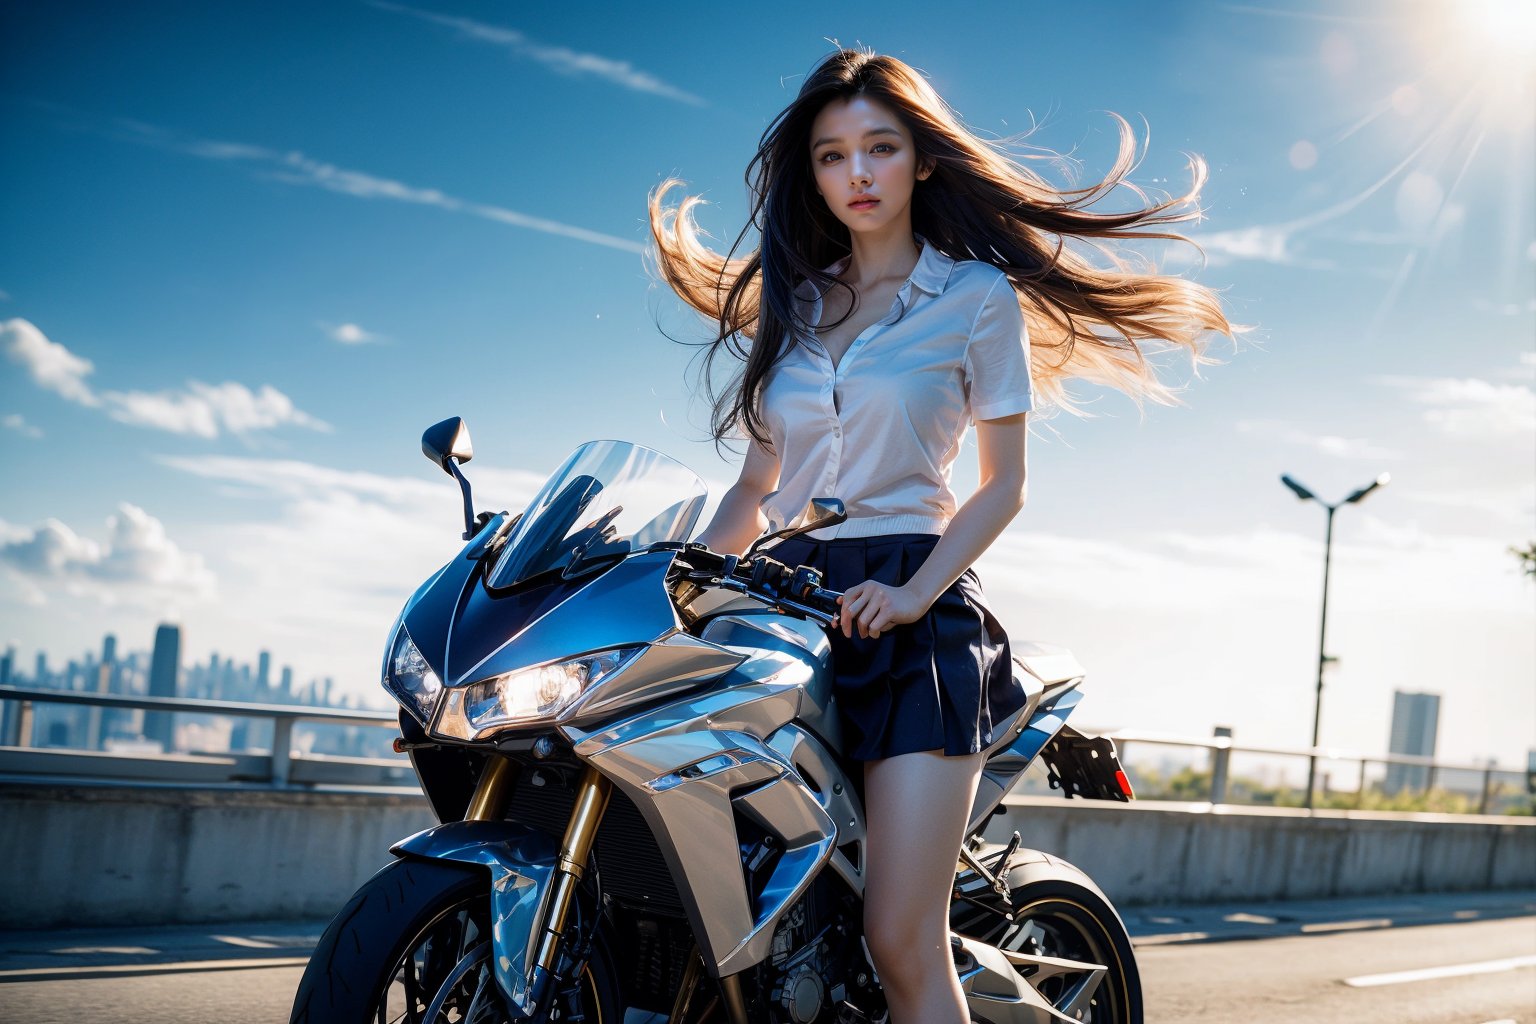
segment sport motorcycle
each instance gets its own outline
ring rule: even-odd
[[[794,528],[760,538],[745,555],[723,554],[687,541],[707,499],[703,482],[677,461],[639,445],[605,439],[578,447],[520,514],[474,512],[470,485],[460,468],[474,454],[465,423],[454,417],[426,430],[422,450],[462,487],[466,545],[411,595],[388,636],[381,683],[401,706],[397,750],[407,752],[438,824],[394,844],[392,860],[365,882],[325,930],[295,994],[292,1024],[406,1024],[665,1021],[669,1024],[872,1024],[890,1019],[861,925],[866,851],[860,764],[844,760],[826,629],[839,607],[814,570],[774,559],[774,542],[845,520],[839,501],[814,500]],[[1005,796],[1037,760],[1065,796],[1125,801],[1133,795],[1109,738],[1084,736],[1065,724],[1082,697],[1083,668],[1063,646],[1012,641],[1015,674],[1028,695],[1023,709],[996,725],[955,869],[950,920],[952,958],[974,1022],[1141,1024],[1142,994],[1131,942],[1113,904],[1084,872],[1047,853],[982,838]],[[910,808],[910,827],[922,829],[923,807]]]

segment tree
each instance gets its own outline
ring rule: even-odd
[[[1521,548],[1512,544],[1507,550],[1521,561],[1525,575],[1536,576],[1536,540]]]

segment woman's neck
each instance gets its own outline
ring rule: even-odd
[[[878,233],[853,233],[851,240],[851,261],[839,278],[861,290],[890,279],[902,280],[910,275],[921,255],[921,248],[914,238],[909,224],[897,224]]]

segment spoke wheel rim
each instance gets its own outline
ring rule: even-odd
[[[1081,1021],[1085,1024],[1122,1024],[1128,1000],[1124,967],[1119,954],[1095,912],[1073,900],[1051,898],[1033,901],[1016,911],[1020,926],[1005,944],[1011,950],[1106,965],[1106,970]],[[1069,999],[1073,979],[1069,977],[1046,978],[1035,988],[1058,1010]]]

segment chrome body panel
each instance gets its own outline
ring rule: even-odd
[[[629,796],[645,818],[674,879],[707,966],[715,976],[731,975],[766,958],[778,920],[834,856],[840,861],[839,875],[858,881],[863,868],[836,851],[842,822],[851,822],[847,834],[862,840],[862,822],[834,753],[808,724],[834,720],[824,638],[804,637],[805,645],[779,634],[785,650],[758,647],[716,685],[601,729],[586,731],[571,723],[561,727],[578,757],[596,766]],[[751,898],[738,856],[737,814],[749,818],[775,838],[781,853],[758,898]],[[743,620],[706,635],[739,638],[761,633],[759,624]],[[730,850],[730,870],[722,870],[722,855]],[[804,767],[816,789],[799,773]]]
[[[404,839],[390,849],[395,855],[479,865],[489,869],[495,975],[503,992],[525,1015],[532,1012],[529,985],[544,916],[544,905],[558,857],[558,843],[546,834],[519,824],[502,821],[459,821],[436,826]]]
[[[746,652],[732,651],[681,632],[673,632],[652,644],[620,670],[591,686],[560,717],[561,721],[584,722],[612,716],[624,706],[646,703],[683,692],[723,675],[746,658]]]

